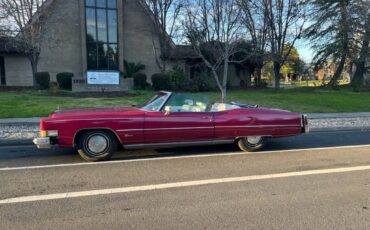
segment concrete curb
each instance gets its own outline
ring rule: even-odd
[[[39,117],[35,117],[31,118],[14,118],[4,119],[0,119],[0,125],[17,125],[21,124],[26,125],[31,124],[31,125],[35,124],[39,124],[41,118]]]
[[[370,118],[370,113],[368,112],[359,112],[357,113],[308,113],[307,115],[309,119],[332,119],[349,118]]]
[[[312,128],[310,129],[310,133],[319,133],[336,132],[368,132],[370,131],[370,127],[334,127],[332,128]]]

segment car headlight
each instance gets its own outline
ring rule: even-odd
[[[56,130],[44,130],[40,131],[40,136],[43,137],[57,137],[58,135],[58,131]]]

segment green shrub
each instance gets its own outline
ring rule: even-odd
[[[54,94],[57,94],[59,91],[59,84],[56,82],[50,82],[49,87],[50,92]]]
[[[58,73],[56,76],[56,78],[60,88],[62,89],[71,90],[72,88],[72,79],[74,75],[73,73],[65,72],[61,73]]]
[[[152,75],[152,85],[154,90],[171,90],[172,87],[170,86],[172,85],[171,76],[167,73],[158,73]]]
[[[202,72],[196,75],[193,79],[189,80],[186,76],[182,68],[178,66],[175,66],[172,71],[164,73],[154,74],[152,77],[152,84],[154,90],[161,90],[182,91],[201,92],[210,91],[214,89],[214,87],[211,82],[213,81],[208,72]]]
[[[40,89],[48,89],[50,84],[50,74],[47,72],[37,72],[35,75],[36,83],[39,85]]]
[[[147,82],[147,78],[146,74],[142,73],[137,73],[133,75],[134,83],[134,88],[138,90],[144,90],[148,88],[149,86],[149,84]]]
[[[189,81],[185,75],[185,73],[181,67],[177,66],[175,66],[172,71],[168,73],[170,75],[171,81],[171,90],[177,91],[178,90],[186,90],[189,86],[190,82]]]
[[[267,88],[268,84],[268,82],[266,80],[262,79],[261,79],[258,85],[257,83],[256,86],[258,88]]]
[[[189,90],[195,92],[204,92],[213,90],[214,88],[210,81],[214,80],[209,76],[209,73],[205,72],[198,73],[200,74],[195,75],[193,79],[192,78],[190,82],[190,86]]]
[[[125,72],[122,74],[124,74],[124,78],[133,78],[135,74],[140,73],[145,70],[146,66],[144,64],[132,62],[127,62],[129,61],[124,60],[124,66]]]

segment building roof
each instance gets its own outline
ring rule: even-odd
[[[199,57],[194,50],[192,46],[188,45],[176,45],[176,47],[170,50],[168,55],[166,56],[171,60],[190,60],[199,59]]]
[[[14,46],[13,38],[9,37],[0,37],[0,53],[11,54],[18,54],[22,53],[18,48]]]

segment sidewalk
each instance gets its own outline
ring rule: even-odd
[[[370,130],[370,113],[308,113],[310,132],[324,132],[349,131]],[[0,119],[0,146],[11,145],[32,144],[32,139],[39,135],[39,122],[40,118],[22,118]]]

